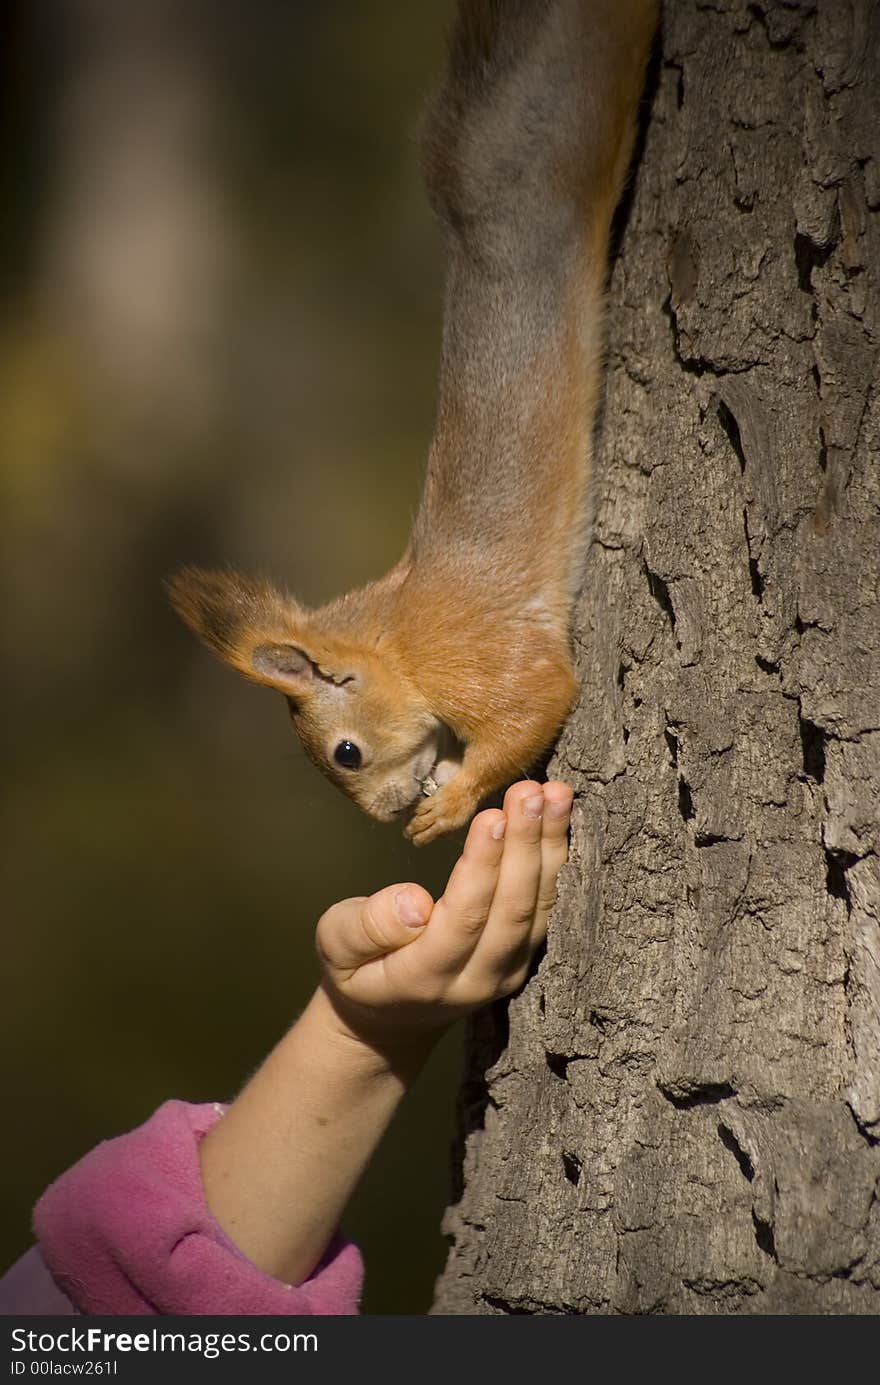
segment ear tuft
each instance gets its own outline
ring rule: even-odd
[[[268,583],[243,576],[233,571],[205,571],[190,566],[175,574],[166,585],[172,604],[185,623],[202,639],[225,658],[237,650],[243,632],[278,623],[289,610],[289,605],[277,590]]]
[[[307,612],[267,582],[243,576],[233,571],[206,571],[189,566],[176,574],[167,582],[168,595],[177,613],[206,645],[248,678],[275,688],[290,696],[304,696],[321,685],[340,687],[355,680],[343,650],[313,628]]]
[[[255,646],[281,645],[286,638],[293,636],[302,613],[293,601],[285,597],[268,582],[243,576],[233,571],[206,571],[189,566],[175,574],[167,583],[168,594],[174,608],[183,620],[210,649],[249,677],[255,677],[260,681],[273,681],[253,666],[252,655]]]
[[[246,623],[246,609],[254,600],[253,582],[232,572],[208,572],[190,566],[178,572],[165,584],[171,603],[181,618],[206,644],[223,657],[229,658],[235,649],[242,626]]]

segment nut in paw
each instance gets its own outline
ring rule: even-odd
[[[408,837],[418,846],[424,845],[459,828],[467,822],[476,809],[478,800],[472,795],[459,789],[457,784],[450,782],[430,797],[424,799],[417,805],[405,830]]]

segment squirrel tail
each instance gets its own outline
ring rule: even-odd
[[[590,255],[603,272],[608,233],[631,156],[647,55],[658,19],[658,0],[461,0],[450,43],[446,75],[429,108],[423,134],[423,162],[428,193],[435,211],[464,251],[479,259],[483,268],[526,268],[540,263],[578,230],[587,236]]]

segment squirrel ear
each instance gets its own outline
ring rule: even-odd
[[[354,678],[332,649],[315,640],[315,632],[308,629],[308,613],[269,583],[245,577],[233,571],[205,571],[195,568],[184,568],[170,579],[166,586],[172,605],[187,625],[215,653],[248,678],[275,688],[288,696],[301,697],[317,689],[320,684],[342,686]]]
[[[288,642],[256,645],[251,654],[252,676],[292,697],[300,696],[308,690],[308,685],[318,682],[335,687],[340,687],[355,680],[355,674],[332,672],[304,649]]]
[[[245,577],[233,571],[205,571],[188,566],[175,574],[166,584],[172,605],[182,619],[211,650],[246,676],[291,692],[302,693],[312,680],[313,672],[307,656],[293,646],[303,614],[298,606],[267,582]],[[270,649],[288,651],[287,661],[254,657]]]
[[[268,685],[276,688],[289,696],[301,696],[317,675],[316,665],[302,649],[290,644],[260,644],[253,649],[250,658],[252,670],[251,676]]]

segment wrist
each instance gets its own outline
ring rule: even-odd
[[[365,1016],[325,979],[318,988],[308,1008],[326,1030],[328,1042],[336,1047],[348,1061],[378,1079],[387,1074],[406,1087],[416,1078],[443,1032],[443,1026],[402,1030],[378,1015]]]

